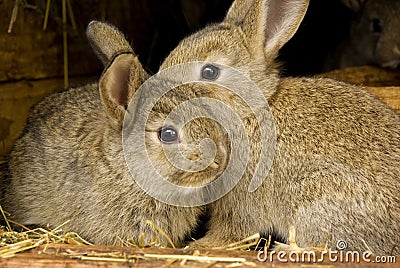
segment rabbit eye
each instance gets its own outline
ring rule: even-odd
[[[209,64],[205,66],[204,67],[202,70],[202,74],[201,74],[203,79],[210,80],[216,80],[218,78],[219,74],[219,68],[213,65]]]
[[[382,31],[382,27],[380,19],[372,19],[371,24],[372,31],[373,33],[380,34]]]
[[[174,128],[170,127],[166,127],[159,130],[158,136],[160,141],[167,144],[176,143],[178,140],[178,133]]]

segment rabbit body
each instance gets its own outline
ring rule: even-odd
[[[251,1],[234,1],[223,23],[211,26],[183,40],[161,65],[161,69],[196,60],[215,62],[236,68],[250,77],[263,93],[271,110],[276,126],[276,148],[273,165],[262,185],[254,192],[248,192],[248,187],[257,166],[266,164],[259,162],[262,142],[258,122],[247,109],[241,112],[250,142],[251,158],[244,176],[237,186],[224,197],[208,205],[210,216],[207,235],[191,245],[202,247],[225,245],[245,238],[257,232],[263,233],[274,232],[287,241],[291,225],[295,227],[297,242],[302,247],[326,245],[334,249],[337,241],[344,240],[348,243],[348,250],[371,250],[375,253],[391,253],[399,242],[400,218],[400,196],[397,189],[400,185],[400,116],[364,89],[334,80],[317,78],[279,78],[275,59],[279,50],[296,31],[307,9],[307,1],[289,1],[255,0]],[[235,102],[231,92],[227,92],[220,88],[212,88],[207,96],[220,99],[232,107],[241,106],[240,102]],[[222,75],[225,70],[221,68],[221,75],[216,81],[227,82],[231,77]],[[233,148],[243,141],[238,139],[233,141]]]
[[[166,205],[148,196],[133,180],[126,166],[122,146],[121,132],[110,126],[109,120],[103,109],[97,84],[92,84],[49,96],[35,107],[29,119],[24,134],[16,143],[9,162],[11,181],[6,198],[6,207],[15,217],[17,221],[27,224],[39,224],[43,226],[49,224],[53,227],[69,221],[67,230],[74,230],[91,242],[98,244],[115,244],[131,239],[137,242],[143,233],[146,244],[157,238],[164,246],[170,245],[152,226],[145,223],[149,219],[171,236],[172,240],[178,247],[196,225],[198,216],[202,212],[201,208],[185,208]]]
[[[141,66],[125,38],[117,29],[105,23],[93,22],[88,28],[87,34],[96,53],[105,65],[106,69],[99,82],[71,89],[49,96],[34,107],[28,119],[26,128],[9,156],[7,171],[2,173],[4,184],[4,194],[2,202],[7,210],[12,213],[14,219],[21,223],[55,227],[67,222],[66,229],[76,231],[86,239],[93,243],[114,245],[131,239],[137,243],[149,244],[157,238],[160,245],[171,246],[170,241],[146,221],[151,221],[168,235],[176,246],[182,246],[184,241],[197,224],[199,216],[204,210],[200,207],[186,208],[167,205],[147,195],[132,177],[126,164],[122,144],[122,122],[127,103],[135,91],[148,76]],[[153,155],[156,160],[161,162],[158,152],[154,150]],[[127,75],[122,79],[123,84],[118,84],[121,75]]]
[[[223,198],[209,205],[211,213],[209,225],[209,233],[203,238],[195,242],[196,246],[222,245],[248,237],[255,233],[274,233],[288,242],[290,226],[294,226],[296,231],[296,242],[301,247],[326,245],[334,249],[337,241],[344,240],[348,243],[348,250],[367,250],[366,244],[375,253],[390,253],[399,241],[400,197],[398,191],[399,183],[400,139],[400,120],[397,114],[362,89],[328,79],[300,78],[287,78],[281,80],[276,93],[268,100],[277,127],[277,141],[274,162],[269,174],[261,186],[253,193],[246,192],[255,168],[248,169],[244,177],[234,189]],[[249,128],[249,135],[253,144],[261,144],[255,128]],[[256,167],[258,159],[254,155],[249,167]]]

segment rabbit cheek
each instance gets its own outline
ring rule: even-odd
[[[381,38],[377,44],[375,54],[376,62],[380,64],[382,67],[395,69],[399,67],[400,65],[400,44],[396,44],[393,40],[383,40],[383,38]]]

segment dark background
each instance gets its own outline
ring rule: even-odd
[[[102,69],[95,60],[84,34],[87,24],[94,19],[107,21],[115,25],[123,31],[139,56],[144,66],[153,73],[157,71],[159,64],[177,44],[184,37],[208,24],[221,21],[233,0],[123,0],[119,1],[91,0],[86,1],[70,0],[73,13],[78,29],[72,29],[70,19],[67,25],[68,35],[70,74],[75,75],[85,75],[98,72]],[[347,34],[352,13],[337,0],[312,0],[305,19],[296,35],[281,51],[281,59],[285,62],[284,73],[289,75],[312,74],[323,71],[322,64],[326,58]],[[61,1],[51,1],[51,7],[49,15],[48,29],[44,32],[41,28],[45,12],[46,0],[41,1],[24,1],[20,8],[12,34],[16,39],[10,42],[24,42],[29,49],[29,42],[36,43],[41,42],[40,47],[34,47],[30,53],[38,53],[42,49],[58,47],[54,54],[48,54],[48,61],[32,59],[42,66],[48,64],[50,60],[56,65],[49,69],[48,74],[42,74],[39,78],[62,76],[62,37],[63,25],[61,19]],[[0,19],[4,28],[0,36],[5,34],[10,18],[14,1],[10,0],[0,1],[0,8],[4,14]],[[40,40],[31,40],[17,39],[30,34],[45,36]],[[36,78],[35,75],[18,75],[18,71],[14,70],[17,75],[7,80],[17,80],[21,78]],[[17,56],[24,57],[29,50],[21,48]],[[0,49],[16,49],[9,45],[4,47],[0,45]],[[49,34],[54,34],[54,38],[47,40]]]

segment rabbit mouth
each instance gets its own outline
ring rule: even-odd
[[[395,56],[395,58],[388,61],[386,61],[382,63],[381,64],[382,67],[387,68],[396,69],[400,67],[400,50],[398,46],[397,45],[393,48],[393,52]]]
[[[216,179],[224,172],[226,168],[227,162],[225,158],[226,156],[225,154],[220,152],[211,163],[209,163],[207,167],[202,170],[198,172],[185,172],[186,174],[182,177],[185,177],[185,184],[186,184],[190,186],[203,186],[209,183],[210,183]],[[202,162],[201,158],[198,161]]]
[[[381,66],[385,68],[387,68],[396,69],[400,67],[400,58],[398,59],[396,59],[382,63]]]

